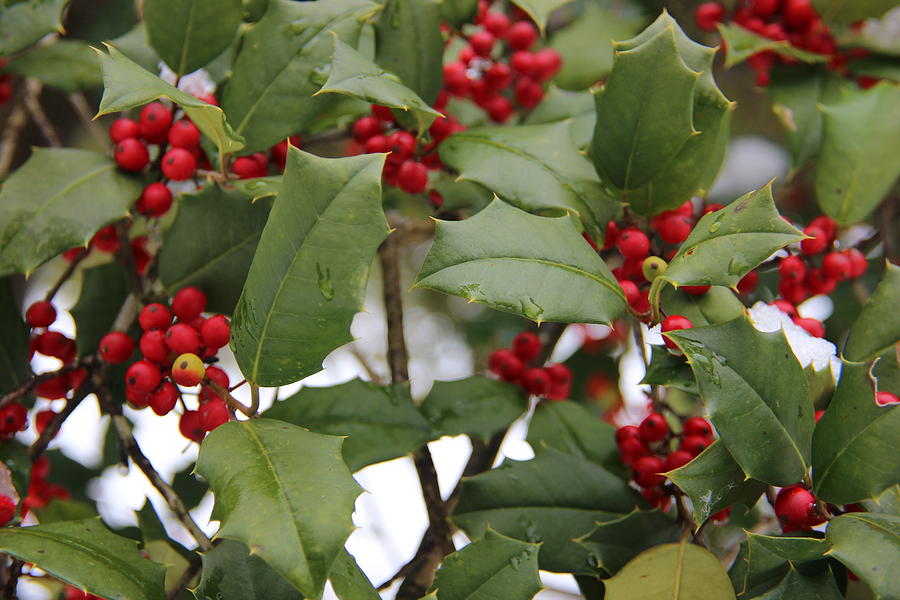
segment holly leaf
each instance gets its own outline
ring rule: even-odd
[[[568,217],[550,218],[533,216],[496,199],[489,206],[474,216],[461,222],[437,221],[435,241],[425,260],[414,287],[426,288],[467,298],[495,309],[519,315],[540,323],[544,321],[606,323],[617,317],[625,308],[624,295],[605,263],[583,239]]]
[[[681,528],[670,518],[655,508],[649,511],[636,510],[618,519],[601,523],[590,533],[577,541],[588,549],[596,559],[598,567],[610,575],[614,575],[628,562],[644,551],[654,546],[678,541],[682,532]]]
[[[7,393],[30,377],[29,350],[30,327],[23,321],[13,288],[13,278],[0,278],[0,322],[4,323],[0,331],[0,393]]]
[[[202,554],[203,567],[201,573],[201,579],[193,594],[198,599],[215,598],[219,600],[268,600],[276,598],[287,600],[302,600],[303,595],[286,580],[277,573],[261,558],[251,551],[241,542],[230,540],[223,540],[210,551]]]
[[[23,561],[31,563],[55,577],[96,595],[124,600],[156,600],[165,596],[164,585],[165,569],[163,565],[144,558],[138,550],[136,542],[114,534],[105,527],[98,517],[79,521],[66,521],[35,526],[0,529],[0,550]]]
[[[459,178],[476,182],[486,187],[517,207],[530,212],[562,210],[576,214],[585,228],[593,235],[601,234],[620,206],[606,195],[589,163],[577,150],[572,141],[567,123],[559,122],[543,125],[508,127],[491,127],[465,130],[448,137],[440,146],[440,158],[446,165],[459,172]]]
[[[722,286],[712,286],[705,294],[695,295],[670,287],[664,288],[661,294],[660,304],[664,313],[670,315],[680,315],[689,319],[694,326],[719,324],[732,320],[744,314],[745,308],[743,304],[731,290]]]
[[[900,175],[900,154],[893,151],[896,139],[900,138],[900,87],[893,83],[883,82],[870,89],[846,94],[840,101],[819,107],[823,114],[823,130],[821,150],[815,173],[816,196],[823,211],[844,225],[864,220],[881,202]]]
[[[540,568],[548,571],[595,575],[599,572],[589,559],[588,550],[573,540],[590,532],[599,522],[617,519],[643,503],[638,494],[619,478],[592,462],[546,447],[533,460],[521,462],[506,460],[499,468],[462,480],[460,500],[451,519],[472,538],[479,537],[489,528],[520,540],[543,543],[539,557]]]
[[[156,52],[177,75],[185,75],[205,66],[228,47],[234,38],[241,22],[243,11],[241,0],[148,0],[144,6],[143,14],[150,43]]]
[[[539,28],[542,34],[546,28],[548,19],[555,10],[573,1],[574,0],[512,0],[513,3],[527,13]]]
[[[769,536],[745,532],[747,539],[741,546],[740,552],[728,574],[740,600],[752,598],[791,599],[790,595],[782,595],[788,590],[793,590],[800,574],[790,575],[798,567],[802,567],[804,574],[808,575],[814,570],[808,563],[818,562],[820,566],[825,566],[823,560],[829,545],[825,540],[813,537]],[[826,567],[824,571],[830,578],[830,569]],[[826,589],[826,580],[818,584]],[[810,589],[818,589],[814,584]]]
[[[368,578],[359,567],[355,559],[347,550],[343,549],[333,564],[329,575],[329,579],[336,595],[341,600],[380,600],[380,596]]]
[[[508,600],[530,600],[543,588],[538,573],[538,544],[525,542],[510,538],[488,529],[483,536],[460,550],[449,555],[435,574],[435,579],[431,589],[437,600],[493,600],[497,598]]]
[[[441,3],[433,0],[387,0],[381,13],[375,23],[375,62],[386,70],[398,76],[403,84],[412,90],[429,105],[435,102],[442,86],[443,78],[442,64],[443,60],[443,36],[440,30]]]
[[[264,413],[265,417],[285,421],[322,434],[347,436],[342,449],[344,459],[353,472],[366,466],[406,455],[435,437],[429,425],[413,404],[407,384],[382,386],[356,379],[346,383],[329,387],[304,387],[294,395],[278,402]]]
[[[747,318],[742,317],[723,324],[675,331],[663,334],[676,343],[686,356],[699,385],[701,396],[724,445],[747,476],[772,485],[789,485],[800,480],[806,472],[810,461],[814,411],[808,386],[801,366],[791,349],[783,332],[763,333],[754,329]]]
[[[900,297],[900,267],[886,261],[884,276],[882,280],[864,305],[851,330],[842,354],[846,360],[858,362],[868,361],[892,349],[900,338],[900,315],[896,309],[897,298]]]
[[[561,121],[567,121],[571,140],[579,150],[585,148],[590,144],[596,118],[593,95],[590,91],[570,92],[551,85],[545,93],[542,102],[525,116],[523,124],[530,125],[557,123]],[[593,178],[594,174],[587,176]]]
[[[886,514],[864,513],[848,513],[831,520],[826,531],[826,538],[831,545],[828,555],[838,560],[854,572],[872,591],[876,599],[900,598],[900,580],[896,577],[900,564],[900,517]]]
[[[222,109],[181,91],[141,67],[113,46],[107,44],[108,53],[98,52],[103,73],[104,91],[97,116],[128,110],[164,97],[179,105],[187,116],[216,146],[220,154],[231,153],[244,148],[244,139],[231,128]]]
[[[775,40],[761,36],[735,23],[719,23],[718,28],[726,48],[725,57],[725,67],[730,68],[746,60],[752,55],[762,52],[773,52],[781,57],[807,63],[823,63],[828,61],[828,55],[810,52],[796,47],[786,40]]]
[[[767,487],[764,483],[748,478],[722,442],[717,440],[691,461],[682,467],[669,472],[666,476],[691,499],[695,524],[699,526],[714,514],[736,503],[742,503],[752,507]]]
[[[84,89],[100,87],[102,83],[102,77],[97,57],[88,44],[82,41],[61,39],[50,45],[36,47],[21,55],[10,59],[4,70],[23,77],[32,77],[67,94],[71,94]]]
[[[244,179],[233,182],[234,188],[242,193],[250,199],[255,202],[260,199],[264,198],[277,196],[282,184],[282,176],[267,176],[265,177]]]
[[[643,378],[640,383],[648,385],[659,385],[670,386],[694,395],[699,395],[699,388],[691,370],[683,356],[678,356],[671,353],[663,346],[653,345],[651,349],[651,361]]]
[[[76,340],[79,356],[85,356],[97,352],[101,338],[110,332],[119,310],[131,290],[127,273],[120,262],[113,262],[84,270],[81,291],[78,301],[71,311],[76,323]]]
[[[828,23],[847,24],[870,18],[880,18],[888,11],[897,5],[893,0],[855,0],[851,2],[844,0],[812,0],[813,5],[823,20]]]
[[[238,190],[225,190],[214,184],[210,184],[193,194],[182,194],[178,201],[178,211],[172,226],[167,230],[158,259],[160,280],[171,295],[183,287],[194,285],[203,290],[207,297],[207,310],[230,315],[235,308],[272,206],[271,199],[251,202]]]
[[[673,27],[666,27],[642,43],[619,50],[620,43],[614,44],[615,51],[613,67],[605,86],[596,96],[597,120],[589,154],[601,179],[619,190],[637,189],[650,181],[674,158],[689,139],[697,134],[693,122],[693,108],[695,87],[700,74],[690,69],[680,56]]]
[[[418,131],[423,134],[430,125],[441,113],[433,109],[413,91],[401,83],[395,74],[386,71],[370,61],[334,35],[334,51],[328,79],[322,87],[314,96],[324,93],[334,93],[343,94],[370,103],[410,112],[415,117]]]
[[[649,297],[653,305],[658,305],[660,295],[667,282],[677,287],[685,285],[708,285],[734,287],[744,276],[781,248],[804,239],[804,234],[781,218],[775,207],[770,184],[760,190],[749,193],[720,210],[708,213],[702,217],[670,261],[665,272],[655,278],[652,284]]]
[[[90,151],[65,148],[35,148],[27,162],[5,180],[0,191],[0,276],[15,273],[29,274],[49,259],[73,247],[86,246],[96,231],[108,224],[127,215],[129,207],[140,194],[141,185],[138,180],[119,171],[114,162],[104,155]]]
[[[6,483],[10,484],[21,499],[27,497],[30,485],[30,477],[32,465],[26,446],[15,440],[1,440],[0,445],[0,463],[5,466],[8,472],[5,476],[0,475]],[[10,388],[2,387],[5,392]],[[7,491],[6,495],[12,496]]]
[[[619,452],[614,438],[615,428],[587,410],[583,405],[572,401],[550,402],[545,401],[538,404],[530,422],[526,439],[537,454],[546,446],[598,464],[612,473],[622,473],[622,465]]]
[[[269,0],[264,16],[244,34],[241,49],[233,63],[233,74],[225,88],[221,99],[224,110],[235,125],[235,131],[246,139],[245,153],[260,151],[304,129],[335,100],[326,96],[312,97],[326,79],[324,71],[331,60],[332,48],[329,31],[335,32],[345,43],[356,46],[363,23],[378,10],[378,5],[364,0],[331,0],[327,2],[296,2],[285,0]]]
[[[145,22],[139,21],[131,30],[120,36],[111,40],[111,44],[133,61],[146,70],[151,71],[158,69],[160,59],[149,43]]]
[[[832,572],[827,568],[821,572],[807,574],[796,569],[793,565],[789,563],[786,575],[771,589],[765,593],[754,597],[757,600],[842,600],[845,596],[839,589]]]
[[[267,419],[253,419],[226,423],[210,433],[201,446],[196,469],[209,483],[215,495],[216,502],[212,518],[222,522],[217,537],[241,542],[307,597],[319,598],[329,571],[353,528],[350,516],[357,496],[361,491],[341,458],[342,438],[314,433],[284,422]]]
[[[55,31],[63,32],[62,13],[69,0],[25,0],[13,3],[9,2],[0,3],[0,56],[5,56],[19,52],[36,43],[47,34]]]
[[[436,381],[428,395],[422,403],[420,409],[425,418],[436,433],[451,436],[464,434],[486,440],[496,433],[506,428],[527,410],[528,402],[526,397],[516,385],[477,375],[454,381]]]
[[[685,536],[680,543],[664,544],[652,547],[631,560],[613,577],[605,581],[607,600],[635,600],[649,598],[670,598],[674,600],[686,600],[690,598],[702,598],[706,600],[733,600],[735,596],[730,582],[717,557],[698,545],[690,543]]]
[[[333,349],[352,340],[349,329],[353,316],[362,309],[369,267],[388,230],[381,204],[381,172],[385,155],[367,155],[337,159],[319,158],[291,147],[288,152],[284,183],[275,201],[260,240],[234,313],[231,342],[239,366],[249,381],[265,386],[276,386],[294,382],[320,370],[322,361]]]
[[[875,387],[869,371],[870,364],[845,362],[842,367],[840,380],[831,402],[816,426],[813,438],[813,462],[814,490],[817,496],[826,501],[838,504],[846,504],[875,497],[900,479],[900,465],[895,461],[879,459],[885,450],[900,444],[900,410],[898,405],[880,406],[875,401]]]

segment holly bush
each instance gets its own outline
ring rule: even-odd
[[[340,600],[396,599],[529,599],[541,593],[540,571],[569,574],[587,599],[900,599],[900,344],[900,279],[894,216],[900,170],[900,68],[893,1],[736,0],[725,3],[577,0],[145,0],[141,3],[50,0],[7,0],[0,5],[3,129],[0,141],[0,547],[4,598],[42,586],[51,597],[133,600],[321,598],[326,587]],[[347,549],[361,469],[396,458],[415,466],[429,523],[414,554],[386,581],[371,581]],[[733,134],[760,134],[782,144],[790,172],[739,197],[714,191]],[[105,525],[89,483],[109,467],[140,470],[163,500],[138,511],[135,528]],[[86,466],[62,453],[55,437],[80,405],[101,414],[100,465]],[[184,447],[192,468],[176,473],[157,470],[132,428],[149,417],[172,425],[164,444]],[[467,440],[463,477],[442,491],[432,448],[443,435]],[[523,435],[534,458],[511,461],[503,442]],[[382,337],[357,340],[362,310]],[[215,499],[210,522],[194,510],[208,493]],[[423,314],[440,321],[422,342]],[[456,380],[427,362],[451,361]]]

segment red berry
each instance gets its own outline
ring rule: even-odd
[[[794,319],[795,324],[796,324],[808,332],[811,336],[822,338],[825,336],[825,328],[821,321],[815,319],[798,317]]]
[[[884,406],[898,403],[900,400],[897,396],[890,392],[886,391],[878,391],[876,394],[876,403],[880,406]]]
[[[131,387],[126,386],[125,393],[126,400],[135,408],[140,409],[146,408],[149,404],[150,399],[149,392],[137,390]]]
[[[126,118],[119,118],[111,124],[109,131],[109,137],[114,144],[128,138],[136,138],[139,133],[139,128],[138,123],[133,120]]]
[[[526,370],[522,376],[522,384],[525,390],[530,394],[537,396],[541,395],[548,389],[550,382],[550,377],[543,368],[532,368]]]
[[[781,0],[753,0],[751,6],[753,13],[757,16],[763,18],[769,18],[781,9]]]
[[[784,21],[792,30],[803,30],[810,24],[818,19],[818,15],[809,0],[786,0],[783,12]]]
[[[165,342],[165,332],[160,329],[155,329],[144,332],[140,339],[139,347],[143,357],[161,364],[168,364],[170,351]]]
[[[534,55],[534,69],[535,77],[540,81],[546,81],[554,77],[561,67],[562,63],[562,59],[558,51],[548,47],[537,51]]]
[[[850,278],[852,270],[850,259],[843,252],[830,252],[824,256],[822,264],[822,269],[825,275],[830,278],[839,281]]]
[[[630,306],[635,304],[640,299],[640,292],[637,285],[633,281],[625,279],[623,280],[617,280],[625,295],[626,301]]]
[[[672,315],[667,317],[662,321],[661,330],[664,333],[676,330],[688,329],[693,327],[693,325],[689,319],[680,315]],[[677,345],[665,336],[663,336],[665,346],[671,349],[677,349]]]
[[[46,409],[38,412],[35,415],[35,428],[38,434],[41,435],[53,419],[57,416],[56,412],[50,409]]]
[[[16,432],[24,430],[27,424],[27,410],[20,402],[11,402],[0,409],[0,435],[8,436]]]
[[[145,187],[139,200],[136,206],[137,210],[144,216],[158,218],[165,214],[171,208],[173,197],[171,192],[165,184],[158,182],[154,182]]]
[[[631,228],[621,232],[617,239],[616,246],[625,258],[638,259],[644,258],[648,255],[650,248],[650,242],[647,236],[640,230],[635,228]]]
[[[779,491],[774,504],[775,513],[783,525],[789,525],[795,527],[804,527],[812,519],[815,508],[815,496],[800,485],[784,487]]]
[[[118,364],[127,361],[134,349],[134,343],[131,337],[122,332],[110,332],[103,337],[99,344],[99,353],[101,358],[107,362],[113,364]]]
[[[474,33],[469,39],[469,43],[476,55],[485,58],[490,57],[496,40],[493,34],[485,30]]]
[[[66,397],[71,387],[71,383],[69,379],[66,375],[60,375],[42,382],[36,386],[35,391],[38,396],[50,400],[62,399]]]
[[[482,19],[482,24],[486,30],[498,38],[504,38],[508,31],[510,26],[510,20],[508,16],[500,12],[487,12]]]
[[[567,385],[571,383],[572,379],[572,372],[566,365],[557,363],[546,366],[544,370],[550,378],[551,383],[561,385]]]
[[[61,359],[69,355],[71,351],[70,346],[72,341],[63,334],[55,331],[46,331],[35,338],[35,349],[41,354]]]
[[[684,450],[678,450],[671,453],[667,457],[664,466],[664,471],[666,472],[674,470],[682,467],[694,459],[694,455]]]
[[[663,219],[659,226],[659,234],[663,241],[669,244],[679,244],[687,238],[692,229],[692,222],[690,218],[677,214],[671,214]]]
[[[639,437],[629,437],[618,443],[621,460],[625,465],[630,466],[637,460],[642,457],[650,455],[650,448]]]
[[[4,527],[12,520],[15,515],[17,506],[16,502],[10,497],[6,495],[0,495],[0,527]]]
[[[807,255],[814,255],[823,251],[828,244],[826,234],[819,227],[813,226],[807,226],[803,232],[810,238],[802,240],[801,245],[802,252]]]
[[[642,439],[647,442],[655,442],[663,440],[669,434],[669,427],[664,417],[658,413],[651,413],[639,424],[639,431]]]
[[[506,349],[501,349],[493,352],[489,358],[489,368],[491,372],[508,381],[516,380],[521,376],[525,369],[524,362],[510,350]]]
[[[117,252],[121,247],[117,232],[113,224],[100,229],[93,237],[91,243],[94,248],[101,251],[111,253]]]
[[[538,82],[526,77],[521,77],[515,85],[514,94],[517,102],[523,107],[527,109],[531,109],[538,105],[543,98],[543,90]]]
[[[530,76],[536,72],[536,66],[535,55],[529,51],[525,50],[521,50],[512,53],[509,63],[513,71],[524,76]]]
[[[199,335],[195,329],[186,323],[177,323],[168,328],[165,334],[165,338],[166,346],[173,352],[177,354],[192,353],[196,353],[200,350],[202,343]]]
[[[857,278],[863,275],[867,269],[867,261],[864,254],[856,248],[851,248],[844,251],[845,256],[847,257],[850,263],[850,278]]]
[[[703,452],[710,444],[710,440],[707,436],[691,435],[686,435],[682,440],[679,449],[687,452],[694,456],[696,456]]]
[[[697,296],[706,294],[709,290],[711,286],[705,285],[701,285],[697,286],[681,286],[679,289],[690,295],[694,295]]]
[[[739,294],[749,294],[755,289],[759,281],[759,273],[755,270],[748,273],[738,282],[737,287]]]
[[[829,244],[833,243],[836,237],[838,227],[836,221],[827,215],[819,215],[812,220],[808,225],[817,227],[822,230],[825,234]]]
[[[801,281],[805,278],[807,270],[805,262],[799,256],[791,255],[781,260],[778,268],[782,279],[794,282]]]
[[[164,381],[158,388],[149,395],[149,405],[155,414],[161,416],[168,414],[176,405],[179,394],[178,388],[172,382]]]
[[[235,159],[232,164],[231,169],[234,174],[240,179],[247,179],[267,176],[268,172],[267,164],[261,162],[252,156],[243,156]]]
[[[467,95],[471,84],[467,74],[467,70],[466,65],[461,62],[451,62],[443,66],[443,76],[445,86],[450,93],[457,96],[463,96]]]
[[[704,417],[690,417],[684,422],[682,435],[686,437],[689,436],[699,436],[708,439],[712,439],[713,433],[711,424]]]
[[[140,136],[149,142],[157,144],[162,143],[166,138],[169,128],[172,123],[172,111],[159,102],[153,102],[143,107],[141,111],[139,120]]]
[[[698,28],[704,31],[714,31],[718,23],[722,21],[725,16],[725,7],[716,2],[705,2],[697,7],[694,15]]]
[[[206,431],[211,431],[230,420],[230,415],[227,406],[223,400],[218,398],[214,398],[201,406],[199,410],[200,418],[200,426]]]
[[[149,162],[149,153],[145,145],[140,141],[134,138],[125,138],[117,143],[114,150],[114,158],[119,167],[128,171],[135,172],[143,170]]]
[[[196,158],[189,151],[182,148],[174,148],[165,153],[162,159],[161,166],[163,174],[172,181],[181,181],[186,180],[192,177],[196,171],[197,165]]]
[[[196,318],[205,310],[207,301],[204,293],[198,288],[193,286],[189,286],[178,291],[173,298],[172,303],[172,311],[180,321],[190,321]]]
[[[512,115],[514,111],[514,108],[510,100],[504,96],[498,95],[491,99],[486,108],[489,118],[496,123],[502,123],[508,120]]]
[[[775,300],[771,304],[786,314],[793,318],[797,315],[795,306],[791,303],[785,300]]]
[[[822,294],[827,295],[834,291],[837,281],[827,276],[822,269],[814,269],[809,270],[804,281],[810,296]]]
[[[165,329],[170,326],[172,319],[171,313],[167,307],[160,303],[151,303],[143,308],[139,314],[138,321],[142,329],[145,331],[156,329]]]
[[[206,433],[201,424],[199,411],[194,411],[188,410],[183,413],[179,422],[179,431],[184,437],[198,443],[202,441]]]
[[[632,468],[634,481],[639,485],[643,487],[651,487],[661,485],[665,482],[665,476],[658,474],[665,471],[665,466],[663,462],[659,457],[653,456],[643,456],[634,461]]]
[[[537,335],[529,331],[524,331],[516,335],[512,342],[512,350],[518,358],[527,362],[537,358],[541,350],[541,342]]]
[[[229,378],[226,372],[220,368],[215,366],[210,366],[206,368],[206,378],[214,382],[223,388],[229,388],[230,384]]]
[[[512,25],[507,32],[506,37],[507,44],[514,50],[527,50],[538,40],[538,31],[532,24],[526,21],[519,21]]]
[[[223,315],[215,315],[204,321],[200,329],[200,333],[204,346],[210,349],[218,349],[227,345],[230,338],[230,324],[227,318]]]
[[[617,444],[621,444],[627,439],[641,439],[639,427],[628,424],[617,429],[615,433],[615,437]]]
[[[162,376],[159,368],[153,363],[146,359],[142,359],[129,366],[125,374],[127,386],[139,392],[148,393],[157,388],[161,381]]]
[[[34,328],[41,327],[45,328],[50,326],[56,319],[57,314],[55,309],[51,302],[43,300],[34,302],[27,310],[25,316],[26,320],[30,327]]]
[[[409,194],[416,194],[424,192],[428,183],[428,174],[427,169],[424,164],[411,160],[407,160],[400,165],[397,176],[399,187]]]
[[[364,147],[365,153],[380,153],[389,152],[390,148],[387,137],[379,134],[371,137],[365,142]]]
[[[189,119],[181,119],[172,125],[168,132],[168,141],[170,146],[177,148],[181,148],[191,150],[199,146],[201,139],[201,135],[199,130]]]
[[[380,120],[373,116],[363,116],[353,123],[352,130],[353,136],[358,142],[363,143],[373,136],[383,132],[383,128]]]

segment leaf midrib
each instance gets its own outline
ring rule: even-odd
[[[194,15],[197,4],[197,0],[190,0],[190,5],[188,18],[186,21],[186,26],[183,40],[181,57],[180,57],[178,73],[184,73],[186,69],[187,58],[190,38],[193,29]]]

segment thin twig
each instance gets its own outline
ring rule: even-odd
[[[3,126],[2,136],[0,136],[0,179],[6,176],[10,169],[15,158],[21,134],[28,122],[28,113],[25,107],[24,100],[24,91],[22,91],[10,111]]]
[[[92,136],[105,151],[111,150],[112,145],[106,132],[92,116],[93,111],[83,92],[76,92],[68,97],[69,101],[80,120]]]
[[[258,416],[254,409],[245,405],[235,398],[230,393],[227,388],[223,387],[216,382],[208,378],[204,378],[203,384],[210,388],[229,405],[232,410],[240,412],[248,417],[254,417]]]
[[[48,302],[52,301],[55,296],[68,279],[72,276],[80,263],[88,256],[90,249],[87,247],[81,249],[77,255],[71,260],[64,271],[53,286],[47,292],[44,298],[44,300]]]
[[[55,371],[38,374],[33,376],[27,381],[17,387],[0,398],[0,409],[11,402],[15,401],[24,396],[40,384],[61,375],[89,365],[93,358],[91,355],[76,362],[66,365]]]
[[[49,146],[54,147],[62,147],[62,140],[56,129],[44,111],[40,101],[40,96],[43,89],[43,84],[35,79],[29,78],[25,80],[26,92],[24,99],[26,108]]]
[[[55,437],[59,431],[63,423],[74,411],[89,394],[92,393],[97,383],[93,374],[87,378],[76,391],[71,398],[67,400],[64,409],[53,417],[41,433],[37,440],[29,447],[28,454],[32,461],[37,460],[46,449],[49,444]],[[102,375],[99,380],[102,382]]]

